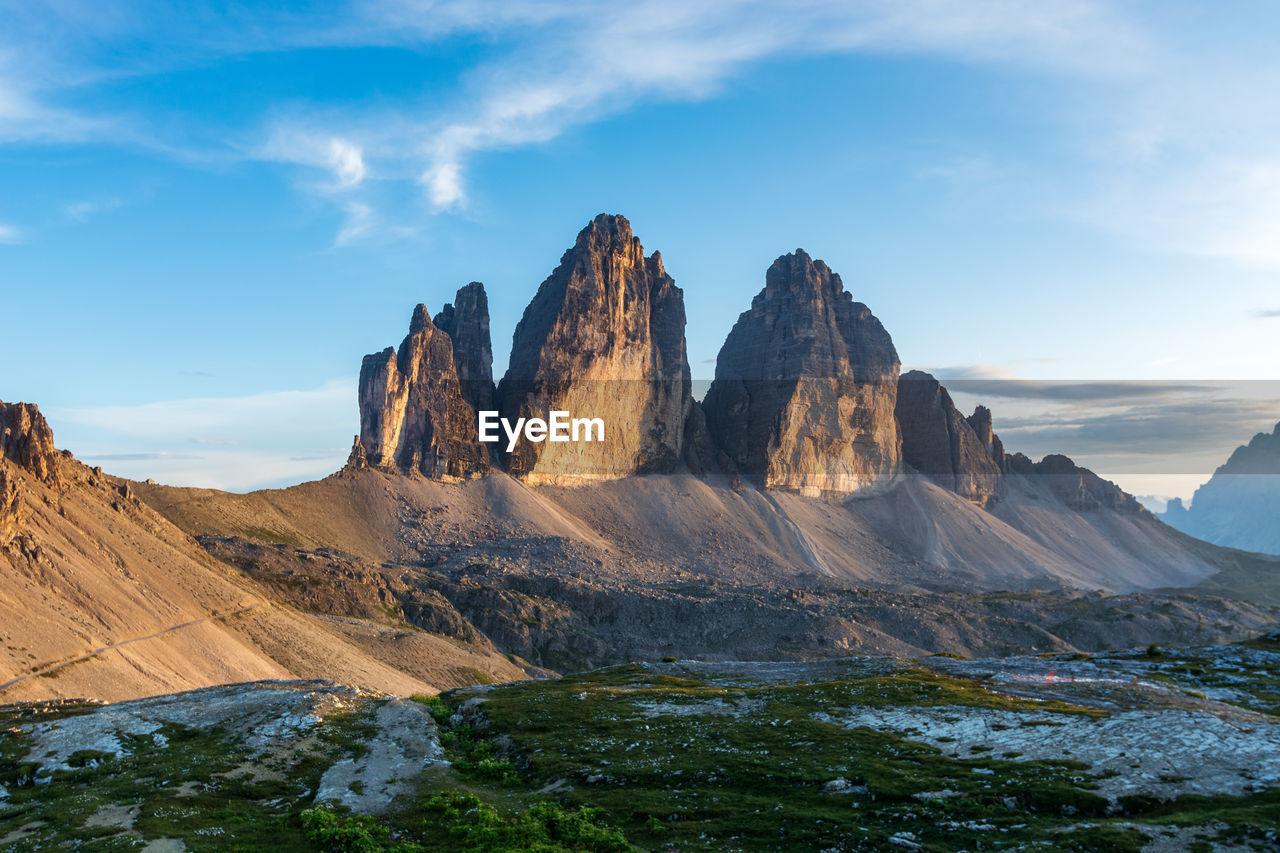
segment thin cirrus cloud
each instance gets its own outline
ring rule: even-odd
[[[425,46],[456,35],[481,34],[500,46],[490,58],[464,71],[452,99],[455,106],[426,110],[409,101],[374,111],[291,108],[289,116],[272,118],[261,143],[241,147],[252,157],[317,170],[326,180],[305,187],[334,200],[348,215],[336,245],[367,235],[371,229],[351,227],[350,198],[374,163],[387,179],[415,179],[436,211],[463,211],[469,204],[468,176],[480,154],[547,142],[572,129],[626,112],[639,102],[706,99],[726,90],[734,78],[758,62],[775,58],[867,52],[935,54],[962,61],[1012,63],[1092,78],[1124,73],[1144,51],[1139,35],[1101,5],[1081,0],[1034,8],[1006,0],[961,3],[947,0],[837,2],[814,0],[781,6],[760,2],[688,3],[646,0],[621,7],[579,2],[537,3],[413,2],[406,0],[364,6],[346,22],[282,37],[288,43]]]
[[[775,57],[864,52],[913,52],[939,54],[962,60],[1024,63],[1092,76],[1110,71],[1103,62],[1083,63],[1086,45],[1091,55],[1133,56],[1141,52],[1129,30],[1093,4],[1077,1],[1034,10],[1017,3],[879,2],[807,2],[782,7],[761,3],[688,4],[653,0],[621,8],[568,3],[542,10],[540,22],[545,29],[508,54],[471,72],[465,109],[412,129],[427,160],[417,174],[431,201],[440,210],[465,206],[467,197],[465,174],[478,153],[545,142],[572,128],[618,114],[645,100],[693,100],[714,96],[752,64]],[[462,28],[475,21],[449,4],[400,3],[388,20],[410,29],[416,19],[445,11],[444,18]],[[520,6],[506,21],[529,31],[528,10]]]
[[[133,405],[59,409],[54,414],[58,421],[80,425],[91,425],[105,431],[145,438],[170,438],[176,434],[205,436],[247,433],[261,436],[278,432],[282,427],[311,424],[320,429],[342,417],[341,406],[354,410],[355,388],[352,382],[345,380],[332,380],[315,389],[269,392],[237,397],[200,397]]]
[[[265,141],[251,153],[257,159],[307,166],[322,170],[330,180],[317,188],[325,192],[341,192],[359,187],[365,181],[367,170],[362,148],[350,139],[316,130],[281,124],[273,128]]]
[[[23,238],[23,231],[16,226],[6,223],[0,222],[0,244],[17,244],[22,242]]]
[[[63,212],[66,218],[73,221],[83,223],[100,214],[120,208],[124,205],[124,199],[112,198],[93,200],[85,199],[67,203],[63,207]]]
[[[101,464],[113,474],[139,479],[152,478],[163,482],[236,490],[261,488],[325,476],[341,467],[356,426],[355,385],[349,380],[335,380],[312,389],[270,392],[236,397],[200,397],[132,405],[52,409],[46,413],[60,443],[88,464]],[[142,447],[146,450],[124,452],[124,447]]]
[[[1061,88],[1065,97],[1042,99],[1066,161],[1001,182],[999,164],[963,160],[918,170],[951,181],[995,183],[1004,207],[1077,222],[1160,251],[1229,260],[1250,267],[1280,268],[1280,160],[1269,142],[1280,136],[1280,114],[1270,108],[1280,71],[1265,21],[1204,6],[1140,2],[1116,4],[1087,0],[1035,3],[1000,0],[804,0],[786,4],[747,0],[695,4],[679,0],[638,0],[623,6],[573,0],[486,2],[467,0],[395,0],[304,9],[237,3],[191,8],[138,0],[131,4],[59,4],[56,8],[12,3],[6,35],[0,35],[0,141],[115,142],[190,160],[250,158],[302,168],[321,176],[298,186],[325,199],[344,214],[334,246],[370,238],[380,225],[370,178],[414,182],[437,211],[465,211],[471,202],[471,176],[486,153],[545,143],[573,129],[624,113],[642,102],[702,100],[728,90],[741,75],[761,62],[837,54],[915,55],[1028,72]],[[146,103],[110,116],[94,111],[93,88],[257,53],[300,51],[320,47],[426,48],[456,37],[480,37],[487,48],[453,81],[431,81],[444,94],[429,105],[410,96],[380,100],[379,108],[302,102],[205,129],[196,153],[184,131],[208,121],[179,105],[177,115],[158,115]]]

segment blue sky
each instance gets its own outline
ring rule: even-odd
[[[718,348],[774,257],[800,246],[829,263],[890,329],[905,365],[967,379],[1179,381],[1280,380],[1280,109],[1279,8],[1267,3],[1000,2],[928,0],[775,3],[395,2],[296,5],[0,2],[0,257],[5,359],[0,398],[39,402],[65,448],[122,475],[239,489],[319,477],[340,466],[358,422],[353,389],[361,355],[400,341],[415,302],[437,309],[464,282],[481,279],[489,290],[499,374],[520,312],[581,226],[597,212],[623,212],[685,290],[694,376],[710,377]],[[1267,383],[1208,394],[1203,425],[1188,415],[1186,390],[1084,399],[1026,392],[989,400],[1009,445],[1037,453],[1064,450],[1141,493],[1188,494],[1234,446],[1280,418]],[[1143,455],[1143,425],[1159,421],[1186,446]]]

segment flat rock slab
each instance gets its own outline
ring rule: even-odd
[[[219,726],[230,738],[261,752],[280,742],[301,736],[326,716],[357,707],[362,701],[362,691],[321,681],[277,681],[215,687],[101,706],[81,715],[19,725],[33,739],[26,760],[41,763],[41,775],[71,768],[67,761],[77,752],[92,751],[115,757],[126,752],[125,739],[150,736],[158,749],[167,745],[162,730],[167,723],[203,730]]]
[[[853,708],[839,714],[815,713],[814,718],[846,727],[899,732],[909,739],[928,743],[958,757],[976,757],[979,753],[1009,760],[1075,760],[1089,765],[1091,772],[1100,774],[1098,793],[1111,799],[1144,792],[1166,798],[1189,794],[1211,795],[1222,794],[1239,795],[1280,783],[1280,724],[1259,717],[1246,724],[1201,711],[1168,710],[1115,712],[1099,718],[1080,715],[1025,712],[954,706],[905,708]]]
[[[350,808],[354,812],[372,814],[384,812],[398,794],[409,792],[408,781],[430,767],[447,764],[434,721],[425,707],[415,702],[393,699],[378,708],[374,720],[378,733],[366,743],[367,750],[358,758],[347,758],[332,766],[322,777],[316,796],[317,802],[330,802]]]

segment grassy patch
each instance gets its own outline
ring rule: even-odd
[[[85,750],[71,755],[67,769],[45,771],[38,760],[24,761],[32,740],[15,729],[0,730],[0,783],[10,794],[9,800],[0,806],[0,838],[18,827],[41,824],[17,849],[56,849],[102,850],[133,849],[138,838],[180,838],[192,850],[308,849],[309,842],[296,816],[309,805],[324,770],[340,758],[355,751],[359,735],[368,729],[368,714],[351,713],[321,722],[301,748],[255,756],[242,740],[218,728],[201,730],[168,723],[150,736],[121,736],[122,755]],[[91,819],[103,809],[128,810],[131,836],[119,825],[91,826]]]

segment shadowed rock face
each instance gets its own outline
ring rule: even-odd
[[[489,467],[489,453],[477,439],[476,413],[463,394],[454,361],[454,346],[449,336],[433,324],[424,305],[416,306],[409,332],[397,351],[390,348],[364,357],[359,382],[361,433],[352,452],[351,464],[416,471],[431,477],[462,478],[483,474]]]
[[[542,283],[514,332],[510,369],[499,387],[501,408],[504,418],[546,417],[551,410],[567,411],[573,418],[603,418],[605,425],[604,442],[520,442],[505,459],[507,472],[533,483],[572,483],[620,478],[639,473],[669,473],[680,466],[684,432],[691,405],[689,368],[686,355],[683,293],[665,271],[659,253],[646,257],[626,218],[601,214],[582,230],[551,276]]]
[[[891,338],[868,308],[844,290],[840,278],[825,265],[799,250],[777,259],[767,272],[765,288],[754,298],[750,309],[742,313],[718,355],[715,379],[703,403],[709,430],[738,471],[761,481],[764,487],[817,495],[848,495],[889,484],[899,471],[899,439],[894,413],[900,364]]]
[[[1177,529],[1212,543],[1265,553],[1280,554],[1280,526],[1276,521],[1280,516],[1280,423],[1273,432],[1256,434],[1248,444],[1237,448],[1225,464],[1219,467],[1210,479],[1196,490],[1191,506],[1186,508],[1180,499],[1172,499],[1162,519]]]
[[[1108,509],[1125,513],[1138,514],[1146,512],[1137,500],[1114,483],[1100,477],[1089,469],[1079,466],[1071,458],[1058,454],[1050,454],[1034,465],[1034,474],[1046,479],[1052,489],[1064,503],[1072,509],[1084,512]]]
[[[1005,457],[1004,445],[994,431],[992,413],[987,407],[980,405],[975,408],[974,413],[966,419],[986,452],[999,469],[1003,469]]]
[[[902,457],[904,462],[942,486],[969,500],[988,506],[996,498],[1002,468],[993,455],[997,446],[1002,461],[1003,449],[993,431],[990,411],[981,406],[968,420],[958,411],[946,389],[930,374],[915,370],[902,375],[898,385],[896,415],[902,439]]]
[[[453,303],[447,303],[434,319],[434,325],[449,336],[452,342],[454,363],[464,397],[476,411],[494,409],[494,390],[492,368],[492,352],[487,295],[481,282],[471,282],[458,290]]]

